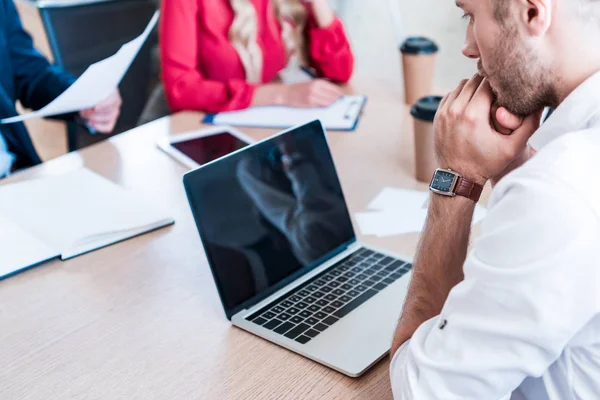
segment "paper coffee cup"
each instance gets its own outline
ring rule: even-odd
[[[433,122],[440,103],[443,98],[438,96],[430,96],[419,99],[412,107],[411,111],[414,121],[415,164],[416,168],[416,179],[422,182],[430,183],[434,172],[438,166],[435,154],[434,141],[434,131]]]
[[[400,48],[403,68],[404,83],[405,91],[405,104],[414,104],[421,98],[432,94],[432,92],[438,46],[431,40],[423,37],[408,37]]]

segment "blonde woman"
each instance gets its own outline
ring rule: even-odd
[[[328,81],[343,82],[349,81],[353,68],[353,56],[342,24],[325,0],[302,1],[298,0],[163,0],[160,36],[162,72],[167,100],[172,111],[190,110],[214,112],[242,109],[252,106],[267,105],[284,105],[300,107],[328,106],[341,95],[340,88]],[[277,83],[280,71],[290,67],[311,67],[319,78],[306,83],[290,84]]]

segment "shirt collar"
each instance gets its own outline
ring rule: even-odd
[[[538,151],[555,139],[567,133],[578,131],[590,127],[595,118],[600,117],[600,72],[597,72],[585,81],[572,92],[559,106],[548,119],[536,132],[530,139],[529,143],[534,149]]]

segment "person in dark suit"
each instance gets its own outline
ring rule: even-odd
[[[47,105],[68,88],[75,81],[71,75],[52,65],[34,48],[32,39],[23,28],[13,0],[0,0],[0,119],[17,115],[15,104],[18,99],[24,107],[36,110]],[[0,179],[13,171],[42,163],[23,123],[0,125]],[[121,98],[117,90],[94,108],[80,111],[79,115],[89,127],[100,133],[111,133],[120,113]],[[77,114],[69,114],[56,117],[66,120],[77,118]]]

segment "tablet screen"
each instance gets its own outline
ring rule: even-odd
[[[178,150],[194,161],[201,165],[205,164],[247,146],[248,143],[227,132],[220,132],[212,135],[175,143],[171,143],[171,146]]]

